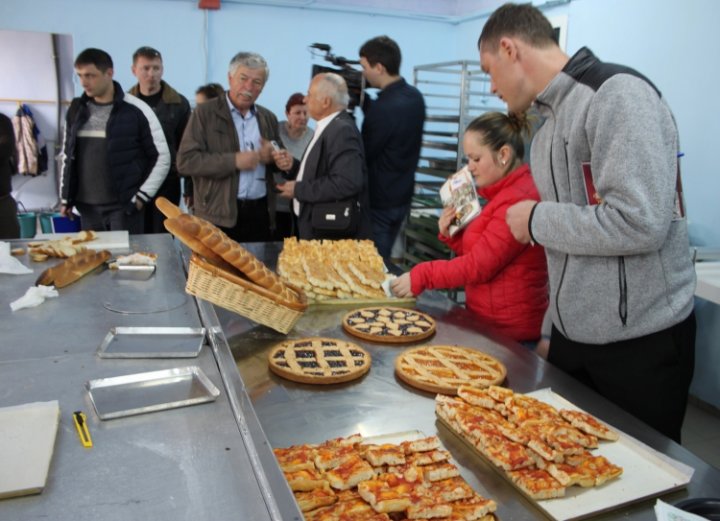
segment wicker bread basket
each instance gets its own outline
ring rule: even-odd
[[[298,302],[290,302],[282,299],[276,294],[256,284],[215,266],[193,252],[190,261],[186,292],[246,317],[256,322],[286,334],[291,330],[307,308],[307,298],[302,290],[290,284],[286,284],[298,295]]]

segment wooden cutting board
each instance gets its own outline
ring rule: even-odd
[[[58,428],[60,411],[58,400],[48,402],[38,402],[8,407],[0,408],[0,499],[39,493],[44,489],[53,453]]]
[[[102,250],[129,250],[129,234],[127,230],[121,231],[104,231],[96,232],[97,238],[91,241],[82,243],[83,246],[97,251]],[[42,233],[35,236],[34,241],[45,240],[59,240],[68,237],[76,236],[72,233],[61,233],[57,234],[47,233]]]

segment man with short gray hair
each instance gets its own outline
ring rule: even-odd
[[[349,100],[347,85],[342,77],[334,73],[320,73],[313,78],[305,100],[309,115],[318,122],[315,133],[300,162],[295,160],[290,175],[296,180],[279,185],[280,195],[293,200],[293,210],[298,219],[298,230],[300,239],[339,239],[346,238],[365,239],[371,237],[371,221],[368,213],[369,203],[367,176],[362,139],[353,119],[347,112]],[[284,162],[286,150],[274,154],[280,165]]]
[[[275,199],[273,174],[279,171],[273,159],[271,141],[281,142],[276,115],[269,110],[255,103],[269,78],[269,68],[264,58],[257,53],[239,52],[230,61],[228,73],[229,88],[225,95],[208,101],[196,107],[185,131],[178,153],[178,170],[182,176],[192,176],[194,185],[194,209],[196,215],[217,225],[237,242],[263,242],[272,240],[275,223]]]

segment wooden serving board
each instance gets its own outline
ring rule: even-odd
[[[416,300],[415,298],[403,298],[387,297],[377,299],[373,298],[361,299],[331,299],[314,301],[310,301],[308,305],[315,306],[350,306],[354,307],[380,305],[401,306],[411,306],[415,304]]]
[[[127,230],[121,231],[104,231],[96,232],[97,238],[91,241],[83,242],[82,245],[86,247],[97,251],[102,250],[129,250],[129,234]],[[49,233],[42,233],[35,236],[34,241],[45,240],[60,240],[68,237],[72,237],[76,235],[75,233],[59,233],[55,234]]]

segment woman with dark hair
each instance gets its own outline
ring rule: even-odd
[[[286,120],[279,122],[279,132],[283,145],[293,157],[300,161],[306,148],[312,139],[314,132],[308,125],[309,118],[304,94],[297,92],[289,97],[285,107]],[[285,237],[295,235],[294,216],[290,210],[290,201],[278,196],[277,201],[277,239],[280,240]]]
[[[449,260],[437,260],[420,263],[391,283],[393,293],[400,297],[418,295],[427,289],[465,287],[466,305],[480,320],[506,336],[529,345],[540,339],[543,317],[548,306],[547,269],[543,247],[527,244],[522,244],[515,240],[505,220],[507,208],[518,201],[529,199],[540,200],[527,164],[523,163],[524,149],[523,137],[531,130],[526,116],[507,115],[495,112],[482,115],[468,125],[463,138],[463,148],[468,160],[468,168],[474,179],[479,194],[487,201],[480,214],[465,228],[451,237],[447,229],[455,217],[455,208],[449,207],[444,209],[439,219],[439,238],[451,248],[457,256]]]
[[[215,83],[211,83],[204,85],[200,86],[196,91],[196,105],[202,104],[207,101],[224,95],[225,91],[222,85]]]
[[[294,158],[300,160],[305,149],[311,140],[313,135],[313,130],[307,126],[309,118],[304,94],[298,92],[291,95],[286,103],[285,110],[286,120],[279,122],[279,132],[284,145]]]

